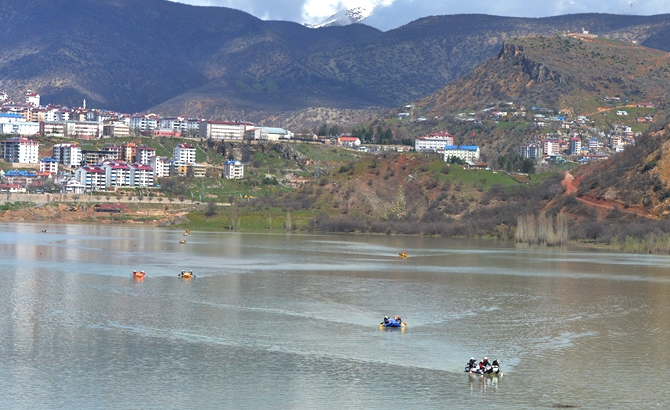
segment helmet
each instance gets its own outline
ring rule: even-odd
[[[488,358],[486,357],[484,357],[484,360],[488,360]]]
[[[384,319],[388,319],[388,316],[384,316]]]
[[[474,356],[473,358],[472,356],[470,360],[475,360]]]

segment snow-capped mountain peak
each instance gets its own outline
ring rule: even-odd
[[[372,15],[373,9],[369,7],[357,7],[350,9],[343,9],[331,16],[325,19],[321,22],[317,24],[305,24],[305,26],[312,28],[316,28],[334,26],[343,26],[357,23]]]

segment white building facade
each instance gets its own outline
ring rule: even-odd
[[[191,164],[196,162],[196,151],[195,147],[194,147],[189,144],[177,144],[173,150],[173,158],[175,162],[186,164]]]
[[[467,146],[464,145],[460,146],[444,146],[444,161],[447,162],[450,158],[455,157],[465,162],[474,162],[479,160],[480,156],[480,150],[478,146]]]
[[[235,160],[231,160],[224,163],[224,172],[223,177],[227,179],[243,179],[244,175],[244,165],[242,162]]]
[[[2,150],[2,157],[5,161],[15,163],[37,164],[39,161],[38,155],[39,143],[40,142],[21,137],[11,138],[2,141],[0,146]]]

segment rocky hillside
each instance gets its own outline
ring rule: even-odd
[[[516,106],[541,107],[555,111],[586,115],[593,112],[597,106],[594,101],[610,96],[637,102],[652,102],[657,105],[667,101],[670,91],[670,54],[630,43],[599,38],[589,38],[565,36],[552,36],[508,40],[497,55],[458,81],[416,103],[420,107],[430,107],[429,115],[444,115],[462,110],[482,109],[496,102],[513,101]]]
[[[640,214],[655,218],[664,218],[670,215],[670,126],[666,126],[659,130],[653,132],[641,139],[637,145],[624,153],[602,163],[593,165],[580,171],[576,180],[577,196],[597,200],[601,204],[612,209],[633,210]]]

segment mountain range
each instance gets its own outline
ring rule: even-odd
[[[0,89],[17,100],[27,88],[39,92],[44,103],[79,105],[84,98],[88,105],[127,112],[153,111],[163,115],[180,115],[224,119],[240,119],[291,127],[313,126],[329,119],[345,124],[358,122],[380,109],[387,109],[414,101],[440,90],[498,54],[505,40],[529,35],[546,36],[584,28],[610,38],[629,41],[666,51],[670,50],[670,21],[668,15],[632,16],[585,14],[534,19],[473,15],[434,16],[421,19],[394,30],[383,32],[362,24],[309,28],[296,23],[260,20],[244,12],[220,7],[197,7],[160,0],[36,0],[29,2],[0,0],[0,7],[3,11],[3,27],[0,31]]]

